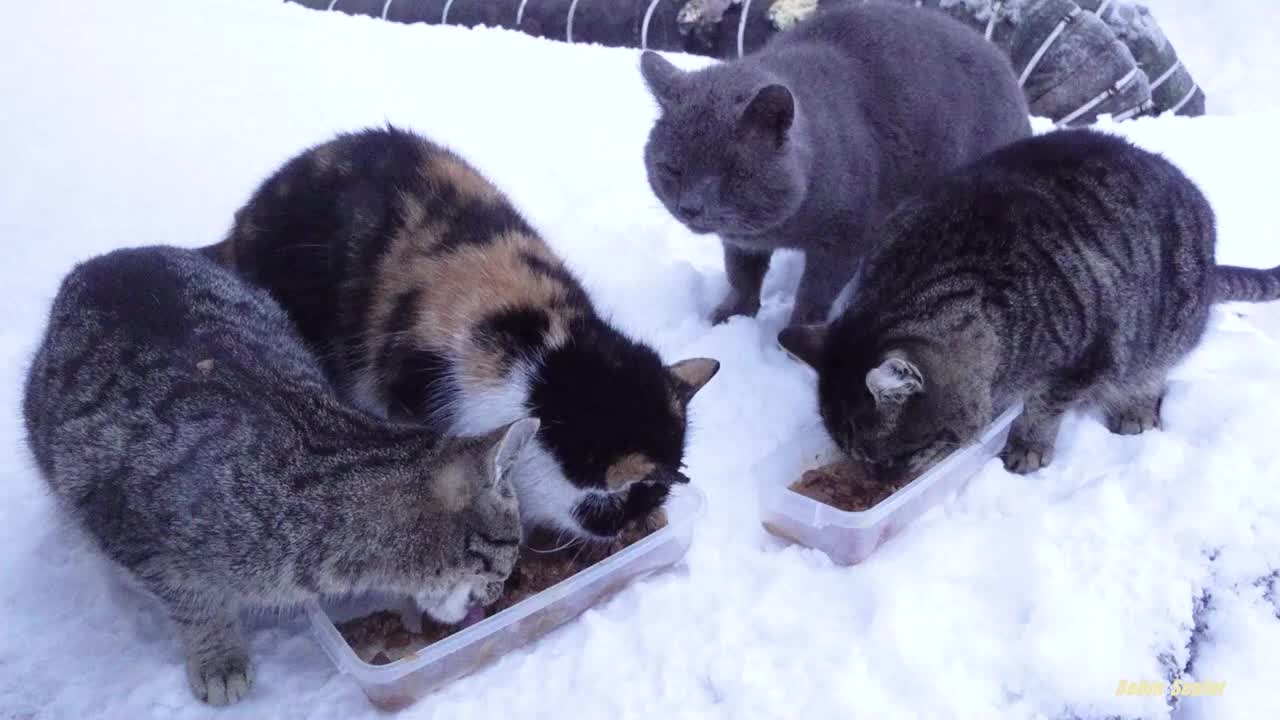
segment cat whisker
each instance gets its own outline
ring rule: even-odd
[[[571,537],[568,541],[561,545],[550,549],[540,549],[530,546],[527,548],[532,552],[543,554],[552,554],[560,552],[571,547],[576,543],[580,542],[580,538],[575,537]],[[565,531],[562,531],[557,537],[555,542],[559,542],[564,535]]]

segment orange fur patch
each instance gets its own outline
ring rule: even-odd
[[[606,472],[605,477],[607,487],[613,491],[619,490],[634,482],[644,479],[657,466],[654,462],[643,455],[636,453],[632,453],[611,465]]]
[[[556,264],[560,263],[538,237],[511,231],[484,245],[468,245],[446,253],[428,254],[423,253],[438,243],[445,227],[440,222],[424,221],[416,231],[402,233],[393,243],[380,268],[369,323],[372,328],[383,328],[398,298],[406,292],[418,290],[419,300],[412,332],[415,346],[448,354],[459,361],[465,374],[462,380],[490,385],[503,380],[506,357],[474,342],[473,328],[490,315],[506,309],[526,306],[548,309],[551,325],[544,339],[544,347],[557,347],[568,341],[568,326],[576,311],[564,310],[568,291],[559,281],[532,270],[520,256],[526,252]],[[373,353],[381,346],[381,341],[371,343],[368,352]]]
[[[427,157],[422,169],[423,176],[434,184],[449,186],[457,189],[462,198],[487,202],[506,202],[505,198],[491,182],[459,158],[447,152],[434,152]]]

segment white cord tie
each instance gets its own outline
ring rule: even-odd
[[[641,50],[647,50],[647,34],[651,19],[658,4],[659,0],[651,0],[651,1],[643,17],[641,32]]]
[[[1103,102],[1117,94],[1136,78],[1139,71],[1136,66],[1115,83],[1074,111],[1057,122],[1056,126],[1064,126],[1084,115]]]
[[[1061,19],[1057,25],[1033,55],[1019,78],[1019,85],[1024,86],[1032,73],[1043,59],[1045,55],[1059,38],[1068,26],[1074,22],[1082,11],[1078,6]]]

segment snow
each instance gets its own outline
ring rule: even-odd
[[[391,120],[454,146],[503,186],[582,276],[604,310],[671,359],[715,355],[724,368],[694,402],[688,470],[710,501],[684,568],[643,581],[534,645],[408,709],[405,718],[484,718],[1101,717],[1248,718],[1280,715],[1271,675],[1280,662],[1280,459],[1273,452],[1280,385],[1280,306],[1218,308],[1203,346],[1176,372],[1165,407],[1166,431],[1135,438],[1112,437],[1092,416],[1074,415],[1064,423],[1056,465],[1032,477],[1009,476],[994,461],[960,493],[858,567],[835,567],[821,554],[767,537],[758,524],[753,464],[814,418],[813,378],[773,344],[799,269],[793,256],[778,264],[761,317],[712,328],[703,319],[725,290],[718,245],[685,232],[667,216],[646,187],[640,151],[655,111],[640,81],[634,52],[557,44],[506,32],[396,25],[260,0],[124,0],[110,4],[51,0],[9,7],[1,31],[0,234],[6,261],[0,271],[8,320],[0,328],[0,484],[0,718],[379,718],[351,680],[337,673],[298,618],[263,619],[252,637],[258,682],[247,702],[216,714],[191,699],[173,637],[149,608],[114,587],[97,558],[57,519],[22,443],[18,407],[23,376],[58,280],[77,261],[118,246],[163,243],[196,246],[216,240],[259,179],[301,148],[337,131]],[[1195,2],[1153,1],[1153,10],[1212,94],[1238,113],[1225,117],[1148,119],[1111,128],[1170,156],[1203,186],[1219,212],[1222,261],[1260,266],[1280,264],[1273,205],[1280,192],[1280,111],[1263,112],[1250,91],[1184,34],[1199,18],[1163,9]],[[1119,681],[1162,681],[1190,663],[1188,678],[1227,682],[1224,697],[1187,699],[1171,712],[1161,698],[1116,697]],[[1238,3],[1222,3],[1216,20],[1262,34]],[[1256,89],[1274,76],[1258,72]]]
[[[1206,91],[1208,112],[1217,116],[1280,109],[1280,53],[1276,52],[1274,38],[1280,30],[1280,4],[1269,0],[1137,0],[1147,6],[1195,80]]]

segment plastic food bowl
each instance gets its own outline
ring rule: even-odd
[[[820,423],[809,427],[794,442],[786,443],[759,463],[756,474],[761,484],[759,499],[762,524],[772,534],[822,551],[838,564],[849,565],[863,561],[885,542],[930,508],[940,503],[966,482],[1003,448],[1011,423],[1022,410],[1018,404],[1001,415],[974,444],[961,448],[884,500],[864,511],[843,511],[792,491],[788,486],[798,480],[804,471],[839,460],[842,456]]]
[[[340,671],[354,677],[373,704],[388,711],[402,708],[459,678],[563,625],[634,579],[679,562],[688,550],[695,524],[705,511],[705,496],[689,484],[674,489],[666,505],[668,524],[637,542],[520,603],[434,643],[403,659],[384,665],[370,665],[359,658],[337,629],[336,624],[380,610],[403,610],[404,601],[393,598],[369,596],[332,603],[309,605],[307,611],[315,636]]]

